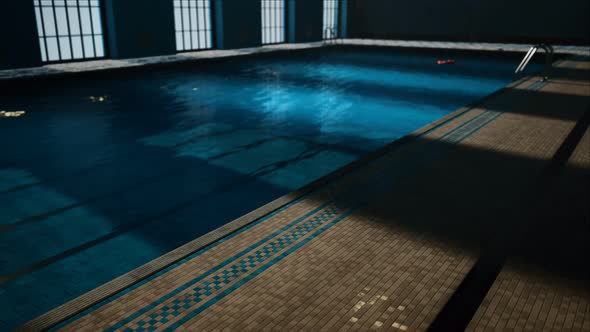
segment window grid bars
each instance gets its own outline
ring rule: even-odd
[[[276,44],[285,42],[285,0],[261,0],[262,30],[262,44]]]
[[[333,39],[339,36],[338,26],[339,16],[339,0],[324,0],[323,21],[323,39]]]
[[[43,62],[58,62],[82,59],[100,58],[104,57],[104,36],[102,32],[102,15],[99,0],[34,0],[34,7],[38,29],[38,35]]]
[[[177,51],[187,51],[207,49],[212,48],[212,35],[211,12],[211,0],[174,0],[174,7],[176,39],[176,47]]]

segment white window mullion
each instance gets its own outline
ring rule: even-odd
[[[45,0],[33,0],[41,52],[42,62],[51,62],[104,57],[104,43],[102,22],[100,10],[100,0],[55,0],[51,1]]]
[[[262,33],[262,44],[268,44],[281,43],[285,41],[285,5],[284,0],[261,0]]]
[[[212,47],[211,7],[210,4],[211,0],[173,0],[174,8],[176,47],[177,51],[185,51],[205,49]]]

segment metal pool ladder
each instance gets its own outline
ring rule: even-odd
[[[325,35],[324,43],[327,44],[331,41],[334,41],[335,44],[337,44],[337,41],[338,37],[336,31],[336,29],[332,27],[326,27],[324,31],[324,37]]]
[[[549,79],[549,73],[552,66],[552,61],[554,52],[554,48],[550,45],[546,44],[538,44],[531,47],[515,71],[515,74],[522,72],[528,64],[538,49],[543,49],[546,54],[546,61],[544,73],[541,81],[545,81]]]

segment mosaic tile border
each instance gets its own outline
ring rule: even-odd
[[[329,203],[321,206],[270,235],[264,239],[254,244],[201,275],[117,323],[105,331],[115,331],[122,328],[128,330],[130,325],[134,331],[141,331],[155,327],[160,328],[170,322],[177,317],[182,316],[165,329],[172,330],[178,327],[243,284],[285,257],[348,215],[352,210],[344,211],[333,203]]]

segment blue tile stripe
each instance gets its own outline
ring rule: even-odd
[[[472,118],[464,122],[463,123],[444,134],[437,138],[437,140],[446,140],[449,136],[453,136],[454,135],[458,132],[464,132],[466,127],[468,127],[472,122],[476,121],[487,114],[489,110],[483,110],[483,111]]]
[[[481,113],[438,138],[438,140],[445,141],[456,144],[460,143],[499,117],[506,112],[501,110],[495,111],[487,109]],[[524,90],[537,91],[547,84],[545,81],[536,81]]]
[[[337,214],[339,209],[333,205],[329,207],[334,202],[328,201],[318,207],[259,241],[218,265],[181,286],[130,316],[117,323],[104,331],[114,331],[131,322],[159,306],[165,302],[174,298],[173,307],[162,311],[167,316],[154,316],[166,318],[183,309],[201,301],[203,295],[207,296],[211,295],[214,289],[219,290],[222,284],[221,278],[224,277],[216,274],[219,278],[216,282],[208,280],[204,281],[214,274],[230,264],[238,261],[227,269],[221,271],[221,275],[226,271],[227,276],[223,280],[231,280],[230,276],[249,272],[252,268],[256,266],[259,259],[265,260],[287,243],[293,243],[294,239],[298,239],[304,235],[317,227]],[[193,288],[194,294],[189,295],[180,302],[175,297],[192,286],[203,281],[201,287]],[[245,259],[237,260],[290,229],[293,228],[290,232],[276,240],[267,244],[253,254],[248,256]],[[318,214],[304,223],[302,223],[314,214]]]
[[[451,143],[458,143],[465,139],[469,134],[474,132],[490,123],[500,116],[502,114],[499,112],[487,110],[478,115],[478,117],[471,119],[468,124],[456,131],[448,135],[440,140],[444,141]]]
[[[173,331],[182,325],[222,299],[226,296],[230,294],[242,285],[256,277],[283,259],[327,230],[351,214],[356,208],[351,208],[337,218],[325,225],[316,232],[302,240],[288,250],[274,258],[260,268],[225,290],[216,296],[188,314],[178,321],[172,324],[163,331],[168,332]]]
[[[418,138],[423,137],[439,129],[445,125],[450,123],[468,114],[475,109],[477,109],[479,105],[477,104],[472,106],[471,106],[464,110],[459,114],[447,119],[433,127],[427,130],[416,136]],[[438,140],[448,135],[461,128],[474,119],[473,119],[468,120],[463,123],[452,129],[448,132],[439,137]],[[480,114],[474,117],[475,118],[481,116],[481,112]]]

